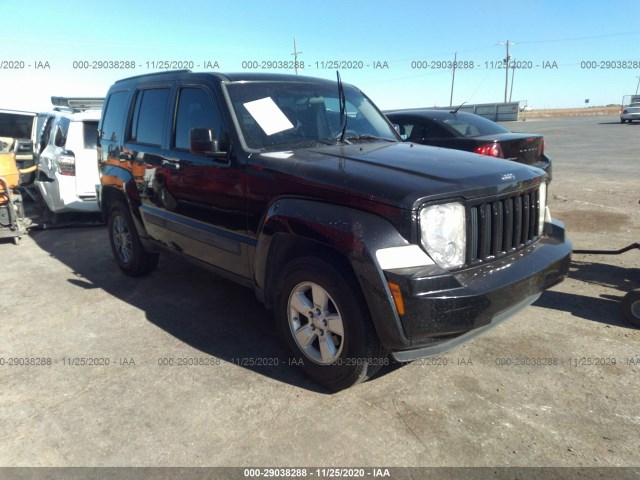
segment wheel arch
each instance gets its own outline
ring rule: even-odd
[[[110,210],[115,202],[121,202],[129,209],[138,235],[146,248],[152,249],[152,245],[149,242],[149,237],[143,222],[140,210],[142,203],[138,189],[138,185],[130,171],[124,168],[109,165],[102,174],[100,192],[100,201],[101,215],[106,223]]]
[[[254,259],[256,296],[268,307],[272,309],[277,293],[279,274],[290,260],[304,256],[313,256],[327,261],[349,275],[361,292],[379,338],[387,348],[409,345],[405,335],[385,278],[375,258],[377,248],[408,244],[391,223],[381,217],[344,206],[335,205],[307,199],[288,198],[279,200],[270,207],[260,229]]]

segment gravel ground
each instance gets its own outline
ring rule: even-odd
[[[245,289],[172,258],[163,256],[157,273],[138,280],[122,276],[111,258],[104,226],[34,231],[17,246],[0,242],[4,282],[0,294],[0,426],[0,465],[15,467],[199,466],[398,467],[636,467],[616,474],[620,478],[635,478],[640,466],[640,409],[638,405],[640,361],[640,331],[621,320],[619,301],[631,288],[640,288],[640,250],[614,256],[575,254],[569,279],[543,294],[538,302],[484,336],[441,357],[388,368],[375,379],[343,392],[329,395],[304,378],[296,368],[287,364],[287,357],[276,336],[271,316]],[[544,134],[554,163],[554,179],[550,188],[551,213],[565,221],[576,249],[616,249],[640,240],[640,124],[621,125],[615,116],[529,120],[505,125],[514,130]],[[209,365],[165,366],[167,359],[198,358]],[[11,358],[40,358],[45,365],[8,365]],[[101,365],[69,366],[73,358],[100,358]],[[254,359],[271,359],[267,364],[257,365]]]

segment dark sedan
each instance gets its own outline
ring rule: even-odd
[[[511,160],[541,168],[551,177],[551,159],[544,154],[544,139],[542,135],[515,133],[490,120],[470,112],[430,109],[413,109],[383,112],[395,126],[403,139],[409,142],[468,151],[490,156]]]

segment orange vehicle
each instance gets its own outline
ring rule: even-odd
[[[21,175],[27,174],[35,171],[36,167],[34,166],[24,169],[18,169],[15,158],[15,154],[12,150],[13,138],[0,137],[0,238],[12,238],[15,245],[19,243],[21,236],[25,234],[31,223],[31,220],[25,217],[23,204],[21,196],[17,189],[20,184]]]

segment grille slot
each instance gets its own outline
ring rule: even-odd
[[[538,239],[538,230],[539,192],[537,188],[526,192],[520,192],[497,200],[467,205],[468,220],[467,241],[467,265],[475,264],[508,254],[523,248]]]

